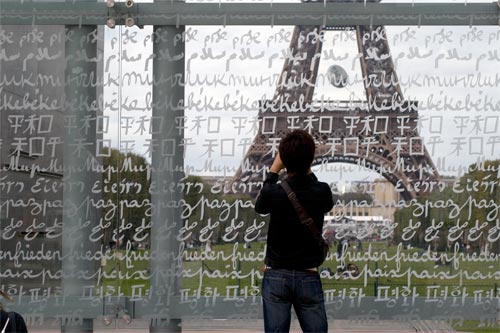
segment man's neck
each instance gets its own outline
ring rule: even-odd
[[[292,172],[287,172],[287,176],[290,177],[295,177],[306,176],[312,174],[312,170],[310,168],[306,173]]]

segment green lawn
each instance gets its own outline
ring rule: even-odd
[[[481,333],[496,333],[500,332],[500,326],[498,322],[496,324],[490,325],[474,320],[465,320],[462,325],[454,325],[454,329],[458,331],[468,332]],[[486,326],[488,327],[483,327]]]
[[[447,293],[457,292],[460,285],[460,272],[480,272],[484,275],[500,271],[500,263],[468,262],[459,262],[457,268],[452,265],[437,265],[433,262],[400,262],[398,271],[395,260],[359,261],[355,262],[362,274],[357,277],[348,277],[335,274],[340,264],[335,257],[328,259],[322,266],[321,270],[329,270],[331,274],[324,272],[322,276],[325,289],[358,287],[364,289],[364,293],[368,296],[374,296],[377,289],[389,287],[400,287],[407,286],[409,280],[411,286],[416,288],[421,296],[425,296],[429,285],[442,291],[448,286]],[[215,287],[220,292],[226,292],[226,286],[233,288],[255,288],[260,286],[261,268],[263,262],[255,257],[264,250],[264,242],[253,242],[250,249],[244,248],[242,243],[235,249],[233,244],[213,245],[212,252],[217,259],[209,258],[204,260],[184,261],[183,266],[184,276],[181,283],[181,289],[198,290],[203,294],[206,290],[210,293]],[[498,283],[493,276],[485,279],[462,279],[462,286],[471,294],[476,290],[492,290],[499,288]],[[147,261],[135,261],[131,268],[126,268],[124,262],[118,260],[114,262],[108,262],[105,268],[106,272],[114,269],[124,271],[133,276],[135,271],[146,271],[149,266]],[[143,284],[149,287],[149,281],[137,279],[121,280],[110,279],[102,281],[106,285],[121,286],[122,292],[130,295],[132,285]],[[368,250],[370,244],[372,256],[376,253],[385,252],[390,260],[399,249],[395,246],[387,246],[387,243],[364,243],[364,251]],[[417,258],[421,256],[420,249],[404,249],[399,252],[406,255],[418,254]],[[186,256],[200,257],[202,250],[188,249]],[[385,276],[377,277],[366,276],[363,272],[369,270],[374,273],[377,269]],[[435,277],[426,276],[422,277],[417,276],[425,272],[429,275],[439,273],[444,275]],[[351,247],[348,251],[351,255],[356,255],[356,249]],[[230,255],[237,252],[240,259]],[[418,275],[408,277],[408,272]],[[224,256],[228,260],[221,260]]]
[[[216,294],[222,297],[233,296],[246,297],[260,294],[261,268],[263,263],[260,259],[256,260],[259,253],[263,254],[264,242],[254,242],[249,250],[239,243],[235,249],[234,244],[213,245],[212,254],[219,257],[218,261],[208,257],[203,260],[184,260],[182,268],[184,275],[180,282],[181,293],[188,295],[212,296]],[[459,277],[443,280],[444,279],[426,277],[422,278],[414,276],[410,278],[411,289],[407,288],[408,281],[407,277],[388,276],[384,277],[364,277],[363,274],[354,278],[347,278],[339,274],[328,274],[326,270],[336,273],[339,263],[334,255],[320,268],[323,272],[322,279],[325,291],[361,289],[366,296],[384,295],[391,295],[391,292],[416,291],[421,298],[435,291],[438,295],[461,296],[465,289],[469,297],[473,297],[474,291],[482,290],[482,297],[493,296],[493,302],[497,301],[500,290],[497,282],[493,277],[481,280],[462,280],[461,287]],[[396,262],[392,260],[378,260],[376,261],[355,261],[362,273],[369,268],[373,273],[377,268],[383,271],[395,270],[395,274],[410,271],[420,274],[425,271],[446,273],[449,277],[461,271],[488,273],[500,272],[500,262],[487,263],[481,262],[458,262],[458,268],[451,265],[438,265],[434,262],[400,262],[399,270],[396,270]],[[102,284],[108,290],[108,294],[118,293],[118,287],[123,295],[130,296],[137,295],[137,285],[143,285],[142,295],[150,287],[149,280],[132,278],[127,280],[105,279]],[[132,262],[132,267],[126,268],[125,261],[123,259],[109,262],[103,269],[107,272],[120,270],[133,276],[135,272],[149,272],[149,263],[146,259]],[[495,333],[500,332],[498,325],[494,326],[477,321],[466,321],[461,325],[454,325],[457,331]],[[389,259],[399,251],[396,246],[387,246],[387,243],[371,243],[371,252],[386,252]],[[421,249],[403,249],[400,253],[421,257]],[[185,253],[186,257],[201,255],[203,251],[190,249]],[[349,254],[355,255],[356,248],[349,248]],[[364,243],[364,250],[368,250],[368,243]],[[231,255],[238,252],[239,259]],[[145,250],[140,250],[143,255]]]

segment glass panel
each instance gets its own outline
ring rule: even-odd
[[[262,332],[262,274],[270,219],[254,212],[254,203],[284,134],[297,127],[310,132],[317,141],[313,172],[333,190],[334,208],[325,215],[324,236],[333,244],[329,256],[319,268],[330,327],[387,325],[393,329],[454,329],[460,331],[498,331],[500,226],[499,222],[500,188],[499,84],[498,27],[380,27],[207,26],[167,27],[137,26],[130,27],[0,25],[0,272],[0,289],[5,291],[4,308],[21,313],[30,329],[78,325],[102,329],[131,329],[143,332],[182,324],[186,329],[212,326],[215,331],[246,327]],[[284,227],[281,237],[291,239],[290,231]]]

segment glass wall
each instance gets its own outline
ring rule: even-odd
[[[0,289],[8,295],[1,300],[5,309],[20,312],[30,328],[60,329],[75,326],[99,329],[128,328],[146,332],[168,327],[249,327],[261,332],[261,269],[265,258],[268,217],[254,213],[254,202],[284,133],[296,128],[306,129],[315,137],[317,148],[313,169],[319,179],[331,185],[335,205],[325,218],[324,235],[333,245],[320,271],[331,326],[392,322],[399,327],[454,329],[460,331],[490,332],[499,331],[500,231],[500,65],[498,26],[345,26],[150,26],[128,21],[128,26],[106,21],[99,25],[0,25]]]

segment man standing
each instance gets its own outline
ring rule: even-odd
[[[267,240],[266,265],[262,287],[265,332],[289,332],[291,320],[291,306],[293,306],[303,332],[327,332],[328,328],[322,286],[318,270],[324,259],[321,245],[308,227],[302,223],[285,190],[278,182],[278,173],[286,167],[287,175],[286,181],[308,215],[312,218],[317,229],[322,230],[324,219],[324,214],[332,209],[333,205],[332,193],[328,184],[319,181],[310,169],[315,153],[315,143],[311,135],[304,130],[294,130],[287,135],[280,141],[279,152],[272,165],[268,176],[257,198],[255,208],[259,214],[271,214]]]

